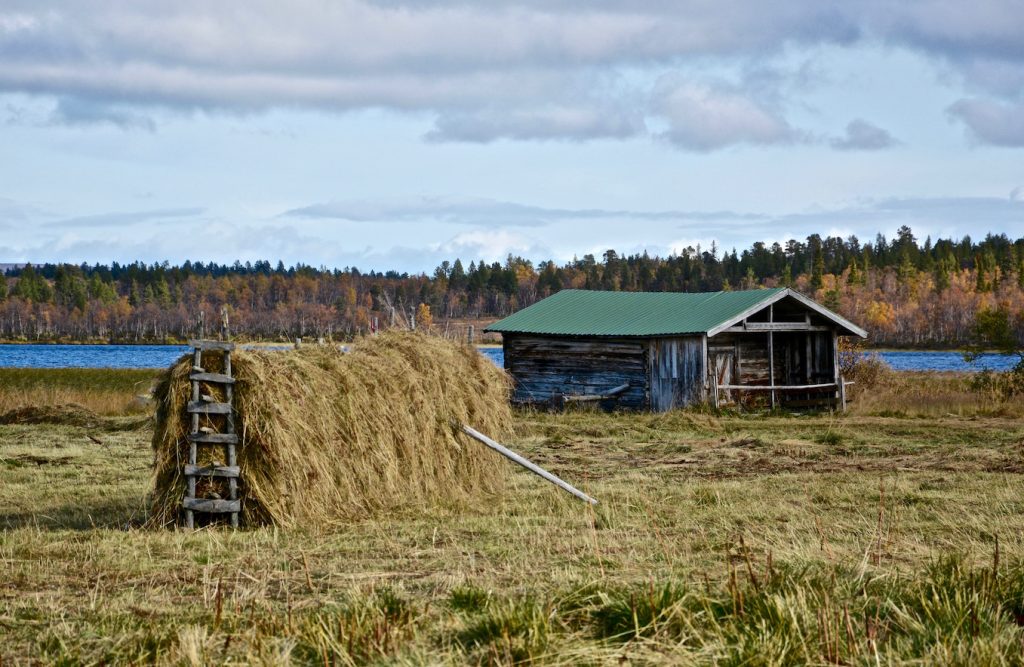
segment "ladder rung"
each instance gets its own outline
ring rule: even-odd
[[[188,510],[212,513],[223,513],[240,512],[241,500],[202,499],[198,498],[185,498],[183,501],[183,507]]]
[[[188,343],[190,347],[202,350],[229,351],[233,351],[236,345],[232,342],[224,341],[202,340],[190,340]]]
[[[228,384],[235,384],[235,379],[228,375],[216,373],[196,372],[192,372],[190,375],[190,380],[204,382]]]
[[[185,476],[238,478],[240,475],[240,470],[238,466],[202,466],[187,464],[184,468],[184,472]]]
[[[187,436],[188,440],[191,442],[209,444],[238,444],[238,437],[236,434],[218,433],[194,433]]]
[[[217,414],[230,414],[232,409],[230,403],[213,402],[191,401],[187,404],[187,411],[190,413]]]

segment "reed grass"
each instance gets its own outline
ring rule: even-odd
[[[19,408],[76,404],[98,414],[107,416],[142,413],[148,410],[144,398],[148,394],[159,372],[149,369],[38,368],[0,368],[0,414]]]
[[[849,411],[856,415],[901,415],[923,417],[950,415],[969,417],[976,416],[1024,417],[1024,402],[1020,395],[1009,395],[996,387],[984,385],[976,381],[976,374],[930,371],[898,372],[890,370],[879,375],[869,382],[853,386],[850,397]]]

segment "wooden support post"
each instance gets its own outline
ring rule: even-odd
[[[836,400],[837,404],[843,403],[843,391],[839,359],[838,342],[838,331],[832,330],[832,348],[833,370],[833,378],[837,384]]]
[[[194,439],[189,439],[189,465],[197,465],[197,444]],[[187,498],[194,499],[196,490],[195,476],[188,476],[187,481]],[[192,379],[192,403],[199,401],[200,393],[200,381]],[[191,413],[191,434],[199,434],[199,413]],[[193,367],[201,367],[202,355],[201,349],[195,348],[193,354]],[[194,511],[186,508],[186,525],[188,529],[194,529]]]
[[[474,339],[475,329],[473,324],[468,325],[467,340],[468,345],[474,345]]]
[[[838,381],[838,388],[839,402],[841,411],[845,412],[846,408],[846,384],[844,379],[840,373]]]
[[[222,324],[222,332],[221,330],[222,339],[226,341],[229,340],[230,335],[229,322],[229,314],[227,306],[222,306],[221,310]]]
[[[706,402],[710,399],[710,388],[708,382],[710,362],[708,352],[708,338],[706,334],[701,338],[702,348],[701,352],[703,363],[704,390],[702,400]]]
[[[226,415],[226,434],[235,434],[235,429],[233,405],[233,383],[226,383],[225,388],[225,402],[232,406],[232,411]],[[228,442],[227,447],[227,462],[229,467],[237,467],[236,448],[235,442]],[[237,480],[234,476],[228,479],[230,501],[238,501],[238,491]],[[232,376],[231,357],[231,351],[224,351],[224,375]],[[239,515],[238,511],[232,511],[230,518],[232,528],[239,528]]]
[[[772,410],[776,409],[777,405],[775,386],[774,342],[774,332],[770,329],[768,333],[768,348],[770,385],[771,389],[770,394],[770,405]],[[769,323],[774,323],[774,304],[769,304]]]
[[[811,365],[813,360],[812,351],[812,333],[805,333],[805,350],[806,355],[805,360],[805,382],[810,383],[812,379],[812,372]]]

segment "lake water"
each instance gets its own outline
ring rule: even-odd
[[[28,367],[51,368],[74,367],[150,368],[165,368],[191,349],[186,346],[163,345],[0,345],[0,367]],[[991,355],[984,358],[974,365],[965,363],[960,353],[947,351],[883,351],[876,354],[897,370],[970,371],[985,368],[996,370],[1009,370],[1017,361],[1017,357]],[[481,352],[500,366],[504,363],[502,348],[480,348]]]

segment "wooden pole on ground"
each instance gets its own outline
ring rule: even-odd
[[[629,383],[624,383],[602,394],[567,395],[562,398],[567,402],[586,402],[606,400],[615,397],[629,389]]]
[[[597,504],[598,501],[564,481],[485,435],[466,425],[458,425],[463,433],[475,439],[516,463],[584,501],[590,504]]]

